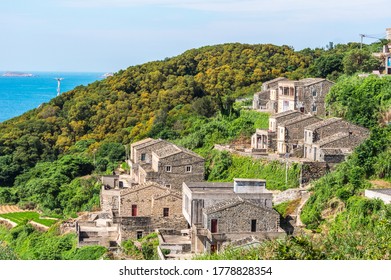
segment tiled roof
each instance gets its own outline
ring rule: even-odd
[[[322,151],[324,155],[341,155],[346,154],[339,148],[324,148],[320,150]]]
[[[154,151],[154,152],[159,158],[163,158],[180,152],[181,151],[176,145],[170,144],[172,145],[168,145],[158,150]]]
[[[279,77],[274,79],[273,79],[263,83],[262,86],[265,85],[266,85],[280,81],[284,80],[288,80],[287,78],[283,77]]]
[[[144,144],[149,143],[152,141],[155,142],[156,140],[151,138],[147,138],[133,143],[132,142],[131,147],[137,147]]]
[[[157,183],[148,181],[148,182],[141,184],[132,186],[132,187],[121,190],[120,191],[121,198],[123,196],[129,195],[128,194],[140,191],[147,188],[152,187],[158,188],[166,191],[167,187],[162,186]]]
[[[181,147],[175,145],[170,143],[170,145],[166,145],[166,146],[153,152],[160,158],[162,158],[170,156],[178,153],[183,152],[196,157],[203,158],[197,154],[185,148]]]
[[[316,142],[316,146],[317,144],[320,148],[323,145],[330,143],[335,141],[346,137],[349,136],[349,133],[345,132],[339,132],[337,133],[332,135],[328,137],[326,137]]]
[[[269,211],[273,209],[267,208],[251,201],[251,200],[240,198],[242,197],[237,196],[237,197],[220,202],[208,207],[204,208],[204,213],[209,214],[223,210],[227,208],[236,206],[240,204],[245,203],[249,204],[255,207],[264,209]]]
[[[313,130],[311,131],[318,129],[318,128],[327,126],[333,123],[338,122],[342,120],[341,118],[337,118],[333,117],[334,118],[331,118],[324,120],[321,121],[310,125],[305,127],[306,130]]]
[[[136,142],[140,144],[138,144],[135,146],[134,147],[132,143],[132,147],[136,149],[137,150],[153,145],[163,142],[167,145],[168,145],[172,144],[164,140],[160,139],[156,139],[146,138],[152,140],[146,141],[142,143]],[[146,140],[145,138],[144,140]]]
[[[307,78],[299,80],[302,84],[303,83],[304,86],[306,86],[320,82],[325,80],[327,79],[321,78]]]
[[[157,200],[167,196],[171,196],[169,195],[176,196],[178,198],[182,198],[181,194],[173,190],[167,188],[167,189],[164,193],[158,194],[153,195],[153,199]]]
[[[277,119],[283,117],[291,115],[301,115],[303,114],[296,110],[289,110],[287,111],[286,111],[278,113],[272,115],[271,118]]]
[[[307,115],[303,114],[289,120],[287,120],[277,125],[280,126],[286,126],[298,123],[299,122],[312,118],[315,120],[318,119],[320,122],[320,119],[311,115]]]
[[[243,203],[244,201],[243,199],[239,197],[236,197],[234,198],[220,202],[204,209],[204,213],[208,214],[220,211],[229,207],[232,207]]]

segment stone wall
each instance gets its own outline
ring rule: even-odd
[[[285,126],[285,140],[289,143],[296,143],[299,141],[304,139],[304,128],[307,126],[318,122],[321,121],[320,119],[315,117],[310,117],[312,118],[307,118],[289,125]]]
[[[168,190],[161,186],[155,184],[147,183],[146,184],[137,186],[137,187],[130,189],[126,189],[121,192],[121,204],[120,215],[124,217],[125,216],[132,216],[132,205],[137,205],[137,216],[151,216],[153,209],[152,201],[154,195],[162,195]]]
[[[329,163],[323,162],[304,162],[302,163],[301,174],[301,184],[305,185],[309,183],[314,180],[316,180],[323,176],[327,173],[334,169],[336,164]]]
[[[113,211],[114,212],[119,210],[119,202],[120,190],[118,189],[105,190],[104,185],[101,190],[100,201],[101,210],[104,212],[109,212]]]
[[[326,114],[325,104],[324,100],[326,95],[330,90],[330,89],[333,85],[333,83],[329,81],[325,80],[324,81],[304,87],[303,88],[303,95],[304,113],[309,113],[314,115],[325,116]],[[312,111],[312,105],[316,105],[317,109],[316,113]],[[316,92],[316,96],[313,96],[313,92]]]
[[[256,219],[256,232],[277,232],[279,229],[279,214],[275,210],[271,209],[270,210],[252,205],[243,201],[241,204],[226,208],[210,214],[206,214],[206,219],[204,222],[204,227],[206,223],[208,229],[211,230],[211,219],[218,219],[218,233],[224,233],[228,234],[233,233],[247,233],[251,236],[251,221]]]
[[[204,159],[183,152],[167,157],[163,158],[159,160],[159,170],[156,175],[156,179],[154,181],[164,186],[170,185],[172,189],[176,190],[181,192],[182,188],[182,184],[184,181],[199,182],[204,180],[204,173],[205,169],[204,164]],[[171,168],[171,172],[167,172],[164,167],[169,165]],[[191,172],[186,172],[186,166],[191,166]]]

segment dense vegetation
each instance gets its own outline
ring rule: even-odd
[[[57,227],[53,227],[47,232],[43,233],[37,230],[30,224],[21,224],[14,228],[9,229],[4,226],[0,225],[0,240],[5,241],[0,243],[0,259],[11,259],[34,260],[93,260],[97,259],[108,258],[107,249],[100,246],[88,246],[77,248],[77,242],[74,234],[59,235]]]
[[[366,179],[376,176],[389,180],[390,172],[390,163],[390,134],[387,129],[378,127],[379,121],[384,125],[390,103],[389,79],[361,79],[344,76],[377,68],[379,63],[367,54],[380,48],[378,44],[363,47],[360,51],[359,44],[353,44],[330,46],[326,49],[305,49],[298,52],[287,46],[234,44],[211,46],[190,50],[176,57],[130,67],[104,80],[85,86],[80,86],[23,115],[0,124],[0,204],[17,203],[21,206],[63,216],[74,215],[79,211],[92,210],[99,204],[99,186],[91,173],[111,173],[128,153],[128,144],[146,137],[164,138],[194,150],[207,158],[206,179],[229,181],[235,176],[260,177],[266,178],[277,190],[285,187],[285,166],[275,163],[267,166],[262,162],[235,156],[222,152],[212,152],[213,145],[248,138],[255,128],[266,128],[268,115],[243,110],[234,103],[236,97],[250,96],[260,88],[262,82],[281,76],[296,79],[312,76],[340,80],[331,93],[328,102],[332,113],[373,129],[374,134],[346,164],[342,164],[337,171],[320,180],[314,187],[314,194],[304,210],[303,218],[309,227],[318,231],[327,221],[321,214],[331,205],[340,205],[341,215],[360,213],[357,209],[368,210],[360,222],[354,219],[356,226],[363,225],[367,234],[387,238],[380,227],[390,210],[382,204],[367,204],[359,200],[356,195],[367,185]],[[70,235],[58,236],[51,231],[45,234],[36,231],[27,224],[8,231],[2,228],[0,232],[0,240],[7,241],[0,244],[0,258],[43,259],[61,259],[84,258],[87,251],[94,259],[102,256],[102,248],[74,249],[75,239]],[[335,257],[327,252],[319,253],[314,240],[306,238],[301,239],[295,238],[271,244],[270,258],[292,258],[302,256],[301,249],[308,253],[308,258]],[[293,165],[288,174],[288,187],[296,186],[298,167]],[[338,232],[338,219],[328,227]],[[290,248],[297,248],[297,253],[282,254]],[[380,258],[386,256],[383,250],[374,256]],[[341,229],[341,233],[354,234],[358,231],[348,232]],[[324,240],[333,240],[331,232]],[[364,257],[368,255],[353,255]]]

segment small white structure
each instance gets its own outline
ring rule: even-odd
[[[391,204],[391,188],[387,188],[389,189],[375,189],[365,190],[365,197],[370,198],[375,198],[380,199],[386,204]]]

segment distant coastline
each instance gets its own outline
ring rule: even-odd
[[[1,75],[4,77],[33,77],[34,75],[30,73],[16,72],[7,72]]]

